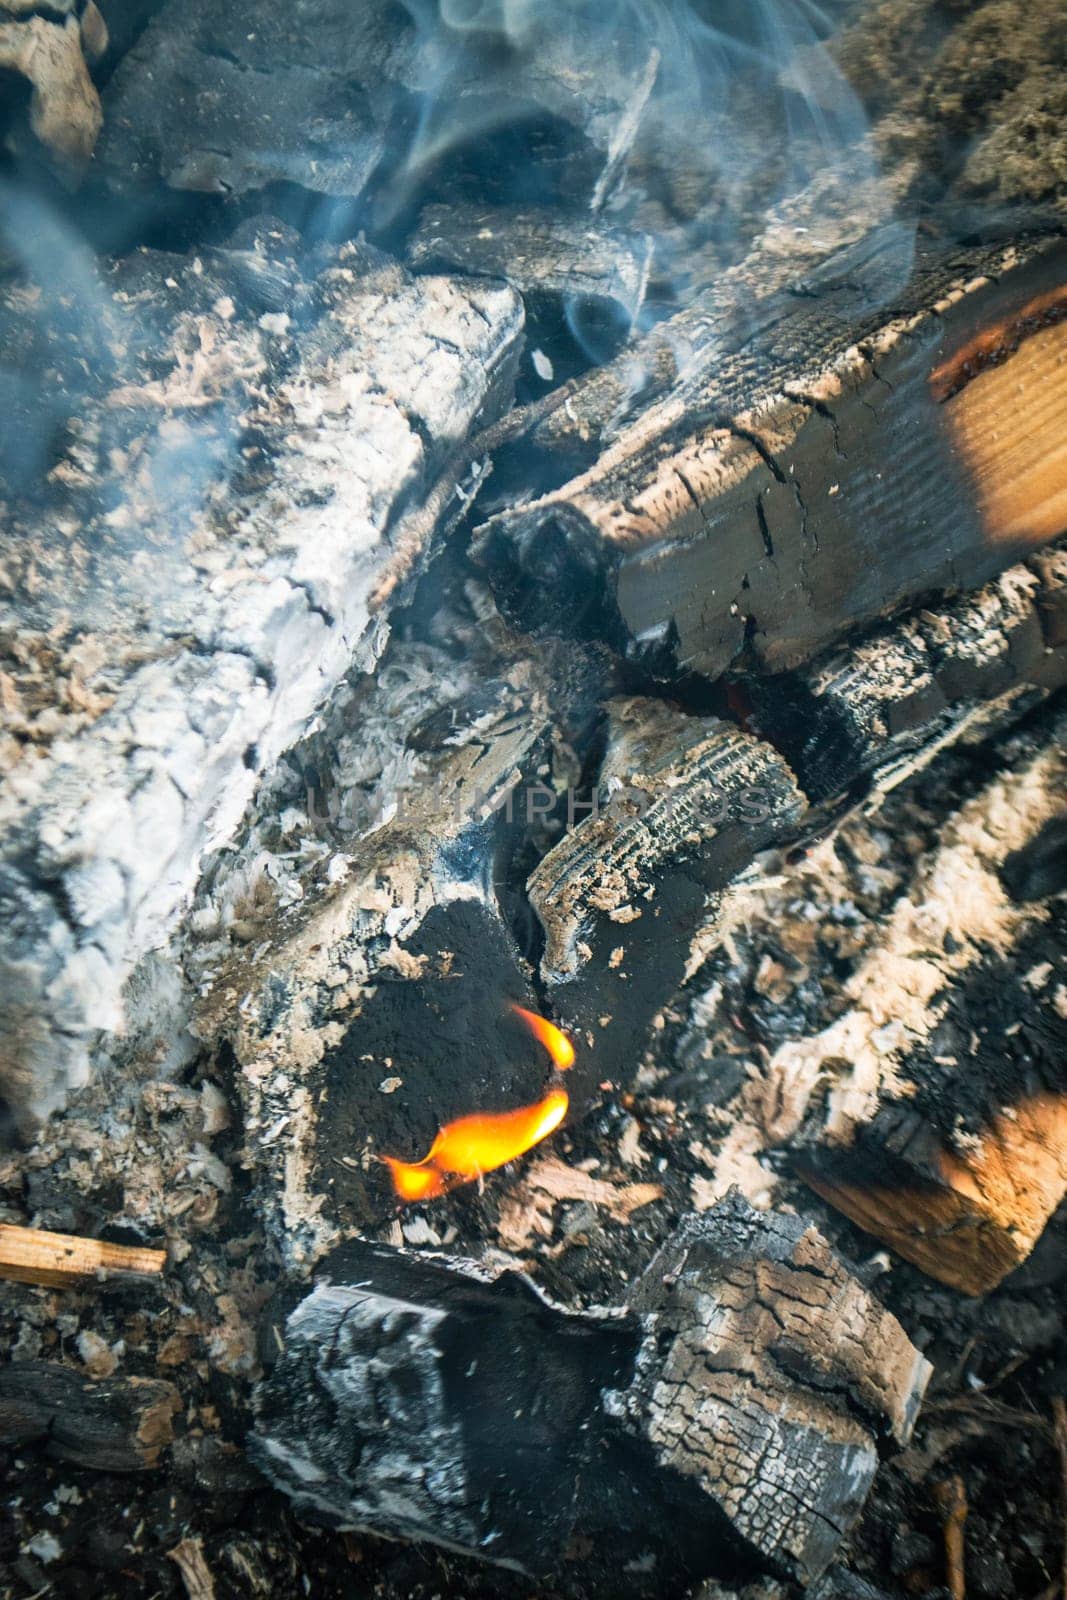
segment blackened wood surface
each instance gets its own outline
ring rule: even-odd
[[[533,504],[500,513],[484,526],[477,545],[503,609],[526,627],[602,638],[661,676],[691,670],[713,677],[740,662],[762,672],[792,667],[847,630],[926,594],[980,585],[1022,554],[1064,531],[1067,471],[1060,430],[1052,422],[1067,335],[1064,245],[1057,238],[1008,246],[921,252],[909,286],[873,314],[847,277],[806,301],[779,297],[722,328],[689,358],[667,394],[615,431],[588,470]],[[990,441],[990,391],[1017,362],[1029,377],[1013,421]]]
[[[44,1441],[50,1454],[76,1465],[107,1472],[143,1471],[155,1467],[173,1436],[171,1417],[182,1408],[178,1391],[171,1382],[142,1378],[90,1379],[59,1363],[34,1360],[14,1362],[0,1369],[0,1442],[7,1447]]]
[[[625,1318],[568,1313],[543,1301],[527,1280],[506,1274],[493,1281],[469,1262],[433,1262],[362,1242],[345,1247],[325,1264],[323,1282],[264,1332],[273,1371],[258,1388],[254,1459],[301,1510],[327,1522],[440,1543],[544,1577],[579,1562],[590,1593],[653,1595],[708,1576],[739,1578],[765,1572],[810,1581],[822,1571],[861,1508],[877,1462],[876,1436],[907,1440],[931,1369],[892,1316],[878,1305],[816,1231],[795,1218],[761,1216],[734,1195],[703,1217],[687,1217],[635,1286]]]

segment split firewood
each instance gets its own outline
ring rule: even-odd
[[[60,1234],[8,1224],[0,1224],[0,1278],[41,1285],[73,1287],[98,1277],[159,1275],[166,1261],[166,1250],[126,1246],[79,1236]]]
[[[166,1381],[134,1377],[93,1380],[56,1362],[28,1360],[0,1367],[0,1443],[9,1448],[44,1441],[49,1456],[101,1472],[136,1472],[154,1469],[173,1438],[172,1417],[183,1408],[176,1386]]]
[[[862,777],[871,773],[881,787],[890,787],[962,732],[967,719],[988,731],[997,715],[1016,717],[1067,680],[1067,639],[1062,620],[1067,608],[1067,549],[1050,549],[1009,570],[975,594],[924,609],[898,623],[887,625],[797,672],[749,683],[759,729],[788,760],[810,800],[821,801],[845,794]]]
[[[453,466],[467,431],[508,404],[521,341],[522,305],[507,286],[431,277],[416,280],[375,252],[349,245],[305,277],[292,231],[260,221],[242,230],[227,247],[184,259],[142,250],[97,282],[64,237],[46,231],[26,262],[25,283],[10,283],[0,302],[0,344],[23,377],[0,454],[7,496],[2,555],[0,738],[10,780],[2,803],[0,974],[4,990],[0,1089],[17,1114],[46,1115],[87,1072],[90,1043],[122,1028],[121,988],[135,962],[167,934],[208,853],[234,833],[260,775],[301,736],[343,674],[372,665],[388,637],[382,608],[400,595],[430,549],[435,531],[465,504],[451,494]]]
[[[845,1010],[820,1033],[780,1044],[766,1067],[762,1118],[769,1143],[792,1147],[800,1175],[825,1199],[927,1273],[969,1294],[985,1293],[1026,1257],[1067,1190],[1067,974],[1063,959],[1064,911],[1047,846],[1050,831],[1062,842],[1066,772],[1062,716],[1050,728],[1029,727],[1008,740],[1009,762],[944,825],[940,839],[844,987]]]
[[[1067,252],[1059,239],[1037,238],[1008,246],[922,252],[909,284],[874,314],[847,280],[828,280],[809,305],[786,314],[780,301],[756,308],[724,344],[711,339],[701,360],[614,438],[590,468],[547,496],[489,519],[476,545],[502,609],[524,628],[601,639],[661,676],[690,671],[713,677],[738,664],[760,672],[791,669],[847,631],[920,597],[981,584],[1067,528],[1067,463],[1059,420],[1063,407]],[[1009,430],[1001,421],[1007,407],[1026,424]]]
[[[771,746],[718,719],[687,715],[658,700],[630,698],[609,701],[605,756],[599,770],[592,815],[580,819],[542,859],[529,880],[528,894],[546,935],[541,971],[556,1016],[588,1041],[575,1067],[576,1079],[591,1092],[600,1077],[633,1074],[635,1043],[646,1038],[653,1018],[682,982],[694,933],[708,918],[714,895],[754,862],[760,851],[797,834],[807,803],[786,763]]]
[[[490,1282],[483,1267],[355,1242],[330,1257],[319,1284],[265,1332],[273,1368],[257,1390],[253,1459],[315,1521],[444,1545],[543,1579],[579,1570],[587,1594],[659,1595],[712,1576],[742,1580],[764,1573],[806,1583],[817,1577],[858,1515],[878,1463],[877,1439],[907,1440],[931,1369],[892,1316],[878,1305],[814,1229],[797,1218],[759,1215],[735,1195],[703,1217],[687,1217],[635,1286],[626,1312],[571,1314],[545,1300],[525,1277],[507,1273]]]

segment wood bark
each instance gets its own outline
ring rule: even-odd
[[[177,1388],[169,1382],[143,1378],[116,1378],[92,1380],[57,1362],[17,1361],[0,1368],[0,1441],[8,1448],[44,1441],[48,1454],[71,1464],[103,1472],[137,1472],[154,1469],[173,1438],[172,1417],[183,1408]]]
[[[757,307],[724,341],[710,339],[662,397],[614,435],[590,468],[538,501],[494,516],[480,532],[478,547],[503,610],[526,628],[600,638],[662,677],[691,671],[714,678],[732,666],[766,673],[795,666],[840,635],[922,596],[978,585],[1067,527],[1067,465],[1057,416],[1062,410],[1066,254],[1061,240],[1038,239],[998,247],[921,251],[908,286],[874,314],[848,279],[827,281],[787,314],[780,300]],[[1009,402],[1025,421],[1009,430],[998,422]]]
[[[452,468],[467,431],[508,405],[521,337],[522,305],[507,287],[428,277],[416,281],[375,253],[349,246],[305,277],[287,230],[258,224],[221,249],[190,259],[140,251],[99,283],[59,235],[27,259],[27,287],[13,284],[4,296],[2,338],[19,377],[2,467],[11,493],[2,537],[3,747],[9,778],[0,806],[3,833],[0,973],[5,1037],[0,1089],[17,1111],[43,1115],[85,1076],[93,1036],[122,1028],[121,986],[136,960],[165,936],[208,851],[233,835],[258,779],[303,732],[344,673],[372,664],[388,636],[382,609],[417,569],[451,500]]]
[[[682,1581],[772,1573],[806,1583],[818,1576],[858,1514],[877,1465],[877,1437],[907,1440],[929,1375],[929,1365],[817,1232],[796,1218],[760,1216],[736,1195],[705,1216],[686,1218],[634,1288],[625,1315],[572,1314],[545,1301],[527,1280],[509,1273],[492,1281],[470,1263],[428,1260],[364,1243],[348,1246],[329,1261],[323,1281],[265,1333],[277,1356],[257,1395],[256,1462],[302,1511],[328,1523],[437,1542],[543,1578],[579,1562],[586,1593],[658,1594]]]

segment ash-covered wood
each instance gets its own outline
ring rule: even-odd
[[[795,1148],[799,1170],[819,1193],[924,1271],[970,1294],[985,1293],[1026,1257],[1067,1190],[1067,1009],[1064,1005],[1063,909],[1056,900],[1067,766],[1062,755],[1062,716],[1040,735],[1018,734],[1014,759],[943,825],[940,839],[843,988],[845,1009],[819,1033],[783,1042],[768,1062],[763,1114],[770,1141]]]
[[[529,316],[545,321],[547,335],[558,337],[561,320],[569,315],[578,335],[601,347],[624,340],[641,309],[647,286],[653,242],[647,235],[635,235],[605,226],[599,219],[565,212],[449,205],[426,207],[408,247],[408,264],[420,270],[457,271],[504,278],[522,292]]]
[[[713,677],[739,661],[761,672],[793,667],[849,629],[923,595],[981,584],[1023,554],[1058,536],[1067,524],[1067,462],[1056,416],[1062,410],[1065,256],[1062,241],[1036,242],[922,254],[907,289],[891,292],[884,310],[872,314],[862,276],[814,285],[811,308],[770,301],[735,326],[732,339],[711,340],[667,393],[614,435],[589,469],[541,499],[493,517],[481,531],[478,547],[503,610],[526,628],[602,639],[660,675],[692,670]],[[999,421],[1009,403],[1020,424],[1008,430]]]
[[[232,835],[261,774],[296,740],[344,673],[374,662],[388,637],[382,609],[417,569],[450,502],[453,466],[467,431],[508,405],[521,336],[522,305],[506,286],[410,277],[374,252],[348,245],[315,273],[297,261],[298,244],[286,230],[261,224],[242,230],[229,247],[185,258],[141,250],[98,280],[61,231],[28,248],[24,283],[7,285],[0,314],[7,361],[22,373],[2,458],[10,495],[3,539],[3,751],[9,779],[0,811],[3,840],[0,958],[4,996],[2,1091],[18,1112],[47,1113],[85,1073],[92,1036],[122,1028],[121,986],[135,961],[166,934],[207,853]]]
[[[216,960],[208,944],[201,967],[205,993],[195,1025],[204,1037],[228,1037],[238,1062],[249,1160],[258,1171],[260,1203],[280,1249],[292,1263],[312,1261],[338,1240],[394,1213],[395,1198],[383,1156],[421,1160],[442,1124],[472,1111],[506,1111],[541,1099],[552,1067],[545,1052],[511,1013],[511,1003],[540,1009],[498,895],[523,824],[524,788],[535,786],[547,752],[552,718],[524,663],[495,681],[439,651],[397,647],[345,711],[350,743],[336,752],[342,764],[330,835],[336,844],[287,908],[270,895],[251,917],[242,945]],[[357,774],[377,747],[383,767],[375,791],[366,796],[343,766],[346,752]],[[255,834],[244,845],[250,883],[260,878],[263,846]],[[240,857],[228,873],[230,883],[244,881]]]
[[[0,1368],[0,1443],[7,1449],[44,1440],[49,1454],[71,1464],[106,1472],[142,1472],[156,1467],[173,1438],[172,1418],[181,1408],[180,1394],[172,1382],[145,1378],[90,1379],[57,1362],[23,1359]]]
[[[774,1573],[807,1582],[818,1576],[859,1513],[878,1460],[877,1438],[908,1439],[930,1370],[893,1317],[879,1306],[815,1230],[798,1219],[762,1217],[735,1196],[704,1217],[687,1217],[636,1285],[626,1315],[570,1313],[547,1302],[525,1278],[508,1274],[493,1280],[469,1262],[419,1259],[381,1246],[352,1244],[329,1260],[321,1283],[265,1332],[277,1356],[258,1392],[253,1452],[259,1466],[312,1520],[440,1543],[543,1578],[580,1564],[586,1593],[660,1594],[684,1581]]]
[[[927,607],[893,625],[886,626],[798,672],[749,683],[759,729],[787,759],[811,801],[843,795],[861,777],[874,772],[882,782],[900,781],[897,764],[913,753],[925,760],[977,716],[987,728],[998,709],[1014,717],[1067,680],[1067,651],[1056,620],[1067,603],[1067,551],[1052,549],[1008,570],[983,589],[951,603]]]
[[[694,933],[707,917],[714,894],[752,864],[761,850],[798,832],[807,803],[786,763],[769,745],[716,718],[689,715],[657,699],[627,698],[608,702],[604,754],[595,783],[593,814],[583,817],[575,801],[565,836],[538,864],[528,883],[529,898],[546,934],[541,971],[555,1014],[583,1033],[589,1047],[574,1069],[590,1089],[601,1076],[632,1075],[635,1055],[656,1014],[682,981]]]

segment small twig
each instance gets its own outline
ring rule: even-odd
[[[1063,1511],[1063,1541],[1061,1579],[1062,1596],[1067,1600],[1067,1401],[1061,1396],[1054,1396],[1051,1401],[1055,1437],[1060,1461],[1061,1475],[1061,1500]]]
[[[0,1277],[37,1285],[57,1287],[73,1286],[101,1275],[158,1275],[166,1262],[166,1250],[123,1246],[80,1236],[60,1234],[8,1224],[0,1224]]]
[[[964,1564],[964,1529],[968,1513],[968,1505],[963,1479],[957,1474],[939,1484],[935,1490],[935,1497],[944,1517],[944,1537],[947,1585],[953,1600],[966,1600],[966,1590]]]

